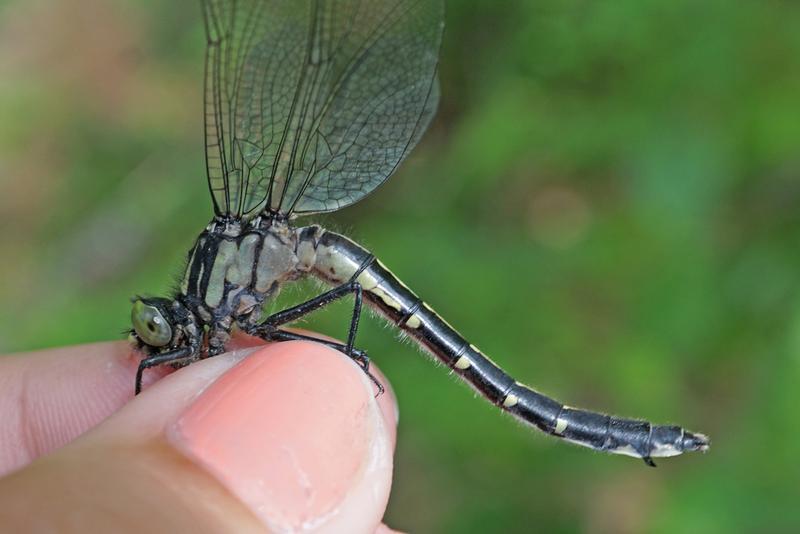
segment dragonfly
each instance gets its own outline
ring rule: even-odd
[[[140,394],[144,370],[161,365],[180,367],[224,352],[234,328],[270,342],[308,340],[330,346],[351,358],[374,383],[378,396],[384,388],[370,371],[370,358],[355,342],[364,303],[493,404],[541,432],[593,449],[640,458],[653,467],[653,459],[709,449],[708,437],[677,426],[655,424],[567,406],[515,380],[451,326],[370,252],[349,238],[316,225],[296,226],[296,217],[336,211],[357,202],[385,182],[418,143],[436,113],[440,92],[437,74],[444,23],[443,0],[201,0],[206,36],[204,95],[206,172],[214,215],[189,252],[182,282],[169,297],[134,297],[130,340],[141,355],[134,391]],[[286,326],[333,302],[353,295],[354,305],[346,342],[338,343],[291,330]],[[309,300],[265,317],[264,307],[285,284],[311,276],[331,288]]]

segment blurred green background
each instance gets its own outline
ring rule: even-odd
[[[487,405],[379,323],[365,320],[358,340],[390,378],[402,405],[395,485],[387,519],[390,525],[416,532],[798,532],[800,336],[800,4],[786,1],[584,0],[449,1],[441,67],[442,99],[438,116],[420,147],[387,184],[356,206],[317,220],[364,243],[462,332],[515,375],[570,404],[680,424],[712,435],[711,453],[661,461],[657,470],[631,459],[591,453],[533,433]],[[130,295],[165,291],[179,272],[184,255],[211,214],[204,175],[201,98],[203,35],[199,8],[193,0],[2,0],[0,12],[0,351],[14,351],[117,338],[128,323]],[[309,326],[343,337],[349,303],[315,317]],[[307,287],[285,293],[281,302],[299,301]]]

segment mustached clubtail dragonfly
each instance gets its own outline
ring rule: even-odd
[[[348,238],[317,226],[294,227],[294,217],[335,211],[357,202],[384,182],[419,141],[435,113],[439,97],[437,74],[438,56],[443,30],[442,0],[202,0],[207,40],[205,79],[205,140],[208,183],[215,215],[192,247],[180,287],[168,298],[135,298],[133,303],[131,340],[142,353],[134,390],[139,394],[144,370],[163,364],[179,367],[223,352],[234,327],[268,341],[311,340],[335,348],[353,359],[374,382],[379,395],[383,386],[369,371],[369,357],[355,345],[362,303],[367,304],[496,406],[545,433],[594,449],[637,457],[654,466],[652,458],[708,450],[708,438],[676,426],[664,426],[569,407],[516,381],[447,323],[368,251]],[[355,302],[346,343],[336,343],[287,330],[282,327],[351,293]],[[262,309],[282,285],[310,275],[333,287],[321,295],[262,319]]]

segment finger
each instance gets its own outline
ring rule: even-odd
[[[380,524],[375,533],[376,534],[403,534],[399,531],[397,531],[390,528],[384,524]]]
[[[132,397],[132,381],[137,365],[128,346],[123,343],[99,343],[90,345],[62,348],[5,356],[0,359],[0,430],[0,476],[24,465],[36,458],[69,442],[110,415]]]
[[[118,410],[133,397],[133,384],[141,354],[134,351],[125,342],[104,342],[3,356],[0,360],[0,433],[0,476],[25,465],[34,459],[70,442]],[[168,366],[149,370],[146,376],[147,382],[152,382],[172,371]],[[232,347],[254,346],[255,342],[251,337],[236,337]]]
[[[339,353],[312,343],[283,343],[262,348],[243,361],[241,353],[226,354],[191,365],[163,379],[83,438],[0,481],[0,522],[21,527],[32,515],[45,527],[61,531],[90,530],[100,525],[113,525],[117,531],[158,531],[166,524],[171,531],[244,531],[266,525],[278,531],[311,527],[316,531],[376,532],[389,494],[396,413],[390,388],[379,403],[375,401],[373,387],[356,365]]]

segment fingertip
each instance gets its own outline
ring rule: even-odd
[[[378,527],[375,532],[375,534],[403,534],[403,532],[391,529],[391,528],[386,525],[382,523],[378,526]]]
[[[385,508],[390,487],[396,418],[393,393],[383,378],[386,391],[376,402],[374,386],[359,367],[339,352],[317,343],[305,342],[288,342],[266,346],[239,363],[208,387],[169,428],[168,437],[176,447],[215,476],[247,505],[269,528],[281,530],[340,525],[350,531],[373,530],[378,524]]]
[[[377,389],[371,381],[366,380],[373,393],[390,432],[390,437],[393,444],[396,437],[396,429],[399,419],[399,405],[394,391],[388,379],[379,368],[372,363],[369,369],[384,388],[383,393],[379,393]],[[350,368],[358,370],[363,379],[367,375],[354,363],[354,361],[336,350],[331,349],[321,344],[308,341],[274,343],[285,355],[290,366],[293,362],[301,363],[302,359],[294,356],[301,355],[305,350],[319,351],[349,363]],[[237,349],[250,348],[265,348],[273,345],[267,345],[259,338],[239,332],[232,338],[232,347]],[[323,381],[328,380],[322,372],[308,376],[309,381],[319,380]],[[311,332],[299,331],[310,335],[314,334]],[[348,372],[352,369],[346,368],[344,371]]]

